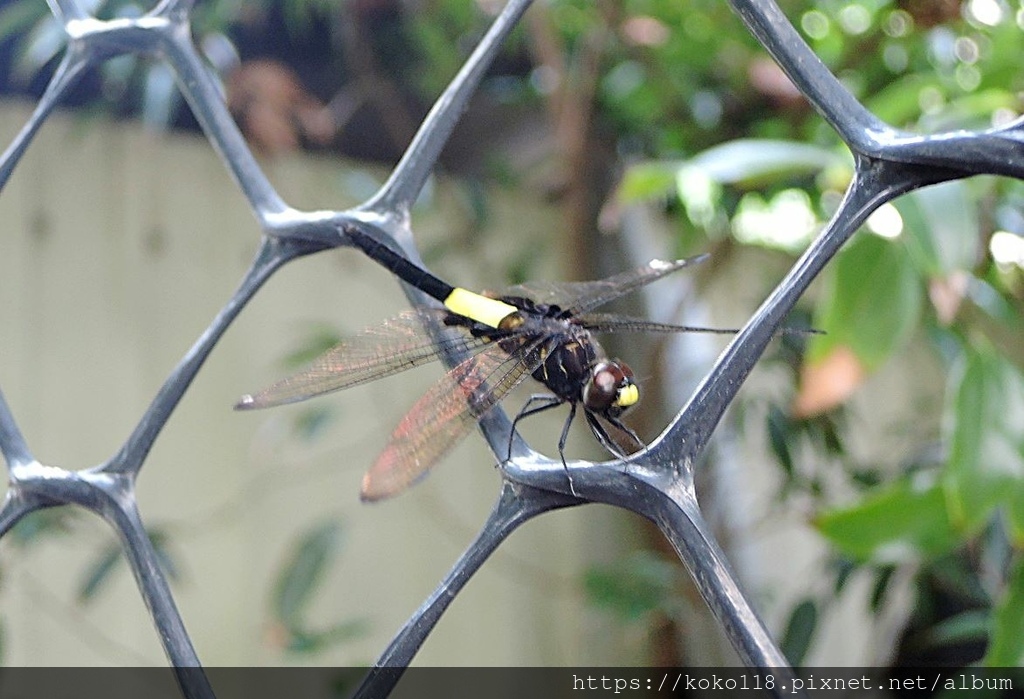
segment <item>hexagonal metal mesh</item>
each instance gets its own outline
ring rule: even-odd
[[[547,510],[601,501],[633,511],[651,519],[668,538],[743,660],[752,667],[774,667],[785,685],[788,664],[735,582],[726,561],[699,512],[691,468],[732,399],[797,299],[829,260],[875,208],[901,194],[926,185],[983,173],[1023,176],[1022,120],[986,130],[917,135],[887,125],[856,101],[815,56],[772,0],[732,0],[733,9],[855,155],[855,175],[837,212],[784,279],[725,350],[689,400],[657,441],[625,462],[569,463],[575,495],[569,490],[561,461],[543,457],[516,437],[511,460],[504,464],[502,493],[478,537],[380,657],[359,691],[359,696],[386,696],[438,619],[469,578],[517,526]],[[156,438],[218,340],[267,278],[284,264],[313,253],[347,245],[346,226],[356,226],[415,255],[408,214],[458,118],[498,47],[528,8],[530,0],[510,0],[432,110],[390,178],[375,196],[355,208],[336,211],[300,211],[288,205],[274,190],[242,138],[192,40],[190,25],[191,0],[166,0],[141,18],[102,21],[91,18],[76,0],[51,0],[50,6],[70,37],[64,57],[32,116],[0,159],[0,186],[4,186],[44,120],[86,69],[125,53],[147,55],[168,65],[207,136],[250,204],[263,232],[258,253],[235,293],[165,381],[123,446],[102,464],[82,471],[37,461],[21,433],[14,415],[0,393],[0,447],[8,467],[9,487],[0,515],[0,536],[29,513],[46,507],[77,506],[99,514],[117,533],[185,697],[213,696],[150,542],[136,504],[135,481]],[[511,424],[500,408],[480,421],[494,452],[506,450]],[[412,303],[428,302],[416,290],[408,289]]]

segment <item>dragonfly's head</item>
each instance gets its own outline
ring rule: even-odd
[[[582,402],[586,408],[595,412],[617,418],[639,402],[640,394],[632,370],[624,363],[617,360],[603,360],[593,365],[589,378],[583,389]]]

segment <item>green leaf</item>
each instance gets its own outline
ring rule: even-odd
[[[947,495],[953,520],[959,526],[974,530],[981,526],[997,506],[1004,505],[1008,511],[1011,538],[1019,545],[1024,544],[1024,376],[1010,363],[987,347],[969,347],[965,357],[950,377],[950,388],[944,423],[950,454],[943,482]]]
[[[768,139],[738,139],[705,150],[685,163],[685,167],[698,170],[706,177],[721,184],[730,184],[751,188],[770,183],[795,175],[816,173],[827,168],[848,164],[848,159],[834,151],[802,142]]]
[[[171,580],[176,580],[180,577],[178,564],[171,552],[168,545],[170,540],[169,534],[160,528],[155,528],[147,531],[147,534],[153,547],[159,565]]]
[[[776,405],[772,404],[769,408],[767,419],[767,427],[769,438],[769,443],[772,451],[786,475],[791,478],[795,472],[789,444],[793,437],[790,422],[785,413]]]
[[[816,628],[818,617],[817,606],[813,600],[805,599],[792,610],[781,644],[781,650],[792,665],[797,666],[802,664]]]
[[[33,512],[21,519],[11,530],[11,535],[14,542],[21,547],[27,546],[35,540],[44,536],[62,535],[68,533],[68,513],[61,509],[47,509]]]
[[[1020,310],[989,283],[971,275],[968,279],[967,296],[959,311],[958,320],[971,330],[979,332],[1009,360],[1015,364],[1019,369],[1024,370],[1024,319]]]
[[[801,142],[769,139],[738,139],[708,149],[685,161],[648,161],[628,167],[615,196],[620,202],[628,204],[663,197],[677,187],[677,182],[695,173],[710,182],[751,188],[767,183],[773,183],[794,175],[813,174],[830,167],[848,166],[848,159],[834,151]]]
[[[869,608],[871,612],[877,615],[880,611],[891,581],[896,570],[896,566],[892,565],[884,565],[876,570],[876,576],[869,601]]]
[[[954,548],[960,540],[948,517],[945,493],[939,484],[922,483],[926,474],[918,474],[916,478],[909,478],[883,488],[851,507],[826,511],[816,517],[815,524],[824,536],[846,555],[861,560],[871,558],[883,561],[894,562],[934,555]]]
[[[1024,494],[1019,486],[1015,486],[1014,492],[1008,499],[1006,510],[1007,520],[1010,536],[1016,547],[1020,548],[1024,540]]]
[[[898,200],[895,205],[903,220],[905,238],[908,251],[919,269],[929,276],[945,276],[954,271],[972,268],[976,260],[979,235],[979,217],[976,197],[972,195],[964,181],[953,181],[916,190]]]
[[[639,551],[612,565],[588,570],[584,578],[584,588],[590,602],[596,606],[612,612],[626,621],[636,621],[652,611],[671,611],[675,604],[673,599],[680,576],[679,567],[651,551]]]
[[[110,581],[115,571],[124,560],[124,552],[120,542],[112,542],[101,549],[96,557],[86,569],[78,586],[78,601],[84,604],[92,601],[106,582]],[[174,580],[178,579],[178,566],[167,547],[169,536],[159,528],[146,530],[146,536],[150,537],[157,563],[170,579]]]
[[[274,616],[293,631],[301,628],[301,615],[323,578],[330,565],[340,551],[342,540],[342,524],[336,520],[329,520],[313,527],[301,537],[288,561],[283,565],[275,583],[272,603]]]
[[[326,428],[334,422],[336,411],[329,405],[318,405],[300,411],[293,423],[294,429],[298,437],[304,440],[310,441],[315,439],[324,432]]]
[[[1009,667],[1024,664],[1024,559],[1019,554],[1000,598],[996,603],[990,642],[983,663],[991,667]]]
[[[626,170],[620,182],[615,196],[618,201],[625,204],[631,204],[663,198],[674,190],[676,181],[676,175],[681,163],[669,161],[649,161],[632,165]]]
[[[872,96],[865,102],[865,106],[885,122],[899,126],[913,124],[921,114],[920,93],[926,89],[935,90],[939,83],[938,77],[931,73],[923,74],[910,73],[892,81],[884,88]]]
[[[104,548],[92,563],[86,570],[81,582],[78,587],[77,598],[81,604],[93,600],[105,582],[109,580],[118,563],[123,560],[122,550],[119,544],[113,543]]]
[[[123,548],[119,542],[114,542],[103,547],[90,565],[86,568],[78,587],[77,598],[80,603],[90,602],[96,597],[104,585],[111,579],[112,575],[124,558]],[[177,563],[167,547],[168,535],[158,528],[146,531],[153,549],[159,566],[172,581],[179,578]]]
[[[811,337],[808,347],[808,360],[812,362],[822,359],[837,347],[844,346],[851,349],[869,372],[876,369],[908,340],[918,322],[923,296],[918,278],[905,248],[897,241],[888,240],[874,235],[861,233],[837,256],[813,325],[825,333]]]
[[[324,629],[312,629],[303,618],[304,613],[320,586],[330,566],[341,551],[343,528],[339,520],[330,520],[314,525],[301,535],[291,555],[282,567],[274,584],[272,602],[272,613],[276,621],[287,635],[287,650],[298,653],[315,653],[335,644],[350,641],[365,634],[368,624],[363,618],[333,624]]]
[[[991,126],[992,114],[998,110],[1013,109],[1017,99],[1014,93],[1002,88],[990,89],[969,93],[955,99],[951,99],[942,109],[932,113],[924,113],[917,124],[918,129],[923,132],[934,133],[941,131],[950,131],[958,129],[974,129],[981,130]]]
[[[0,40],[20,35],[26,32],[40,21],[50,16],[45,4],[27,0],[17,0],[0,10]]]
[[[923,638],[923,644],[929,647],[938,647],[982,641],[988,639],[991,620],[991,612],[987,609],[972,609],[947,618],[928,629]]]
[[[311,328],[299,346],[285,357],[283,364],[286,368],[303,367],[311,362],[340,342],[341,338],[336,330],[326,324],[318,325]]]
[[[833,559],[830,566],[835,572],[835,577],[833,589],[837,596],[844,590],[848,582],[852,579],[853,575],[859,568],[858,563],[844,556]]]
[[[930,579],[929,586],[945,595],[958,599],[967,607],[976,608],[991,606],[991,593],[985,589],[987,584],[979,578],[976,561],[970,561],[963,551],[954,550],[941,555],[928,562],[927,569],[924,573]],[[934,594],[929,593],[929,598],[935,599]]]
[[[53,59],[66,44],[67,36],[61,23],[52,15],[42,19],[29,32],[24,45],[24,50],[20,52],[15,61],[13,75],[23,80],[28,80],[48,62]]]
[[[289,641],[287,650],[298,653],[315,653],[337,644],[349,642],[359,638],[365,636],[368,630],[368,624],[365,619],[357,619],[357,620],[336,624],[323,631],[313,631],[293,629]]]
[[[170,125],[175,109],[179,103],[181,94],[178,90],[173,74],[167,66],[161,63],[154,63],[145,67],[143,71],[144,77],[143,82],[142,109],[143,121],[147,124],[162,127],[166,127]]]

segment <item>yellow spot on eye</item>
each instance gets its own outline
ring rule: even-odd
[[[629,407],[635,405],[639,400],[639,388],[634,384],[630,384],[619,390],[614,403],[615,407]]]
[[[493,328],[498,328],[502,320],[518,311],[515,307],[501,301],[485,297],[457,286],[444,301],[444,305],[452,312],[469,318]]]

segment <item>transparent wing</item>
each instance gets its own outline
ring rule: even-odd
[[[575,317],[574,321],[590,331],[611,333],[620,332],[641,332],[662,333],[695,332],[719,334],[737,334],[739,329],[732,328],[715,328],[669,324],[650,321],[641,318],[622,316],[617,314],[585,313]],[[776,334],[798,334],[803,335],[820,334],[824,332],[813,328],[803,328],[783,327],[778,330]]]
[[[362,484],[361,498],[367,501],[383,499],[397,494],[424,476],[444,454],[466,435],[474,423],[500,402],[505,395],[535,369],[540,362],[540,353],[533,350],[543,341],[539,340],[510,354],[496,344],[457,365],[416,402],[394,430],[383,452],[365,475]]]
[[[236,405],[236,409],[257,409],[301,401],[305,399],[389,376],[436,359],[446,350],[462,350],[473,351],[486,341],[452,330],[438,335],[437,342],[427,329],[428,325],[440,323],[447,312],[437,308],[422,308],[407,311],[379,325],[368,328],[340,343],[315,360],[307,369],[279,381],[258,393],[244,395]]]
[[[700,326],[690,326],[661,323],[634,317],[623,316],[616,314],[587,313],[577,316],[574,320],[587,329],[596,332],[640,332],[663,333],[694,332],[721,334],[737,334],[738,329],[711,328]]]
[[[601,280],[582,282],[531,282],[511,287],[503,292],[504,295],[529,297],[538,302],[558,305],[574,314],[582,313],[599,307],[638,288],[642,287],[684,267],[691,266],[705,260],[709,255],[704,255],[672,261],[653,260],[646,265]]]

